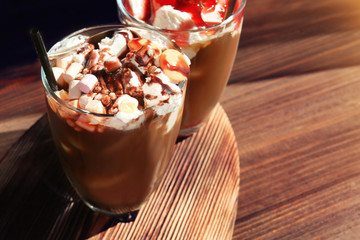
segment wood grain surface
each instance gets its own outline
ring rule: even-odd
[[[240,157],[240,187],[233,239],[331,239],[360,239],[360,59],[360,2],[356,0],[324,0],[320,1],[304,0],[300,1],[286,0],[248,0],[246,8],[242,36],[229,84],[226,88],[220,103],[230,119],[235,135]],[[16,65],[17,72],[11,67],[0,69],[0,138],[0,157],[4,155],[26,130],[30,128],[45,112],[45,108],[39,75],[39,65],[35,60],[26,64]],[[77,224],[81,226],[92,226],[90,219],[74,219],[68,224]]]
[[[60,166],[50,132],[49,124],[45,115],[34,124],[7,153],[0,163],[0,227],[1,239],[145,239],[231,239],[233,234],[239,189],[240,174],[239,157],[234,134],[230,123],[223,109],[218,105],[205,125],[200,131],[190,137],[178,141],[169,166],[158,188],[140,210],[134,222],[118,222],[116,218],[112,218],[92,212],[78,198],[67,181]]]

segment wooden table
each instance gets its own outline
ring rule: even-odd
[[[243,31],[236,60],[230,80],[221,101],[234,129],[240,157],[240,187],[236,220],[233,239],[360,239],[360,29],[360,2],[356,0],[324,0],[320,1],[304,0],[300,1],[284,0],[249,0],[246,7]],[[11,66],[1,69],[0,74],[0,158],[4,157],[7,151],[45,112],[44,97],[39,75],[39,63],[35,60],[29,63]]]

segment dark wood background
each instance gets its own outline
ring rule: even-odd
[[[304,0],[300,1],[286,0],[248,0],[246,8],[243,30],[236,60],[230,80],[221,101],[234,129],[240,157],[240,187],[236,220],[233,239],[360,239],[360,16],[360,2],[356,0]],[[27,32],[30,27],[37,24],[49,46],[62,36],[83,27],[117,21],[115,1],[74,1],[66,0],[56,3],[45,1],[23,1],[13,6],[5,2],[0,3],[7,9],[1,16],[2,32],[1,39],[5,54],[1,59],[0,82],[0,158],[4,157],[8,150],[45,112],[45,108],[39,74],[39,66]]]

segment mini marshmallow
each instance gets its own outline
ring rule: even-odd
[[[74,80],[77,75],[83,68],[82,64],[75,62],[73,62],[68,68],[65,73],[64,76],[65,81],[68,83],[69,83]]]
[[[126,122],[122,121],[124,120],[122,116],[119,115],[121,114],[116,114],[114,118],[110,118],[105,124],[106,124],[106,126],[120,130],[130,130],[134,129],[139,128],[141,124],[145,121],[145,116],[140,114],[136,119],[136,121]]]
[[[114,56],[107,58],[104,62],[104,67],[107,73],[112,72],[120,68],[121,68],[121,63],[118,57]]]
[[[74,63],[75,62],[80,63],[80,64],[84,64],[85,62],[85,56],[82,54],[74,54],[72,59]]]
[[[79,100],[79,104],[80,108],[83,108],[84,110],[85,107],[93,98],[85,94],[84,94],[80,96]]]
[[[52,67],[52,70],[55,78],[58,85],[62,87],[63,86],[65,85],[64,73],[65,73],[64,69],[59,67]]]
[[[55,91],[55,93],[59,98],[63,100],[67,100],[68,98],[68,93],[64,90],[63,89],[59,91]]]
[[[112,55],[114,55],[118,56],[125,52],[127,49],[127,41],[123,35],[121,34],[116,34],[113,38],[109,38],[107,37],[101,40],[101,41],[99,44],[99,49],[101,50],[105,48],[109,48]]]
[[[85,108],[86,110],[94,113],[105,114],[106,112],[104,107],[102,103],[100,102],[102,101],[96,100],[91,100],[86,104]]]
[[[116,102],[118,106],[119,111],[127,113],[134,113],[137,109],[138,105],[138,101],[137,99],[130,96],[126,94],[124,94],[118,98]]]
[[[100,93],[96,95],[94,95],[96,96],[92,99],[97,100],[101,101],[103,97],[104,96]]]
[[[79,84],[79,86],[80,90],[84,93],[88,93],[92,92],[92,91],[95,87],[98,82],[98,80],[96,76],[92,74],[86,74],[81,80]]]
[[[69,83],[69,89],[68,98],[71,99],[75,99],[80,97],[82,93],[81,92],[80,88],[79,87],[80,80],[74,80]]]
[[[72,61],[72,57],[73,59],[72,55],[71,55],[61,58],[57,58],[56,60],[56,64],[55,62],[56,67],[58,67],[64,69],[64,71],[66,70],[71,63]]]
[[[130,96],[131,95],[124,94],[117,99],[115,103],[118,107],[119,111],[115,116],[120,120],[125,123],[128,123],[132,120],[138,118],[142,113],[142,112],[138,110],[138,101],[137,99]]]
[[[92,125],[89,124],[78,120],[75,123],[76,125],[85,130],[90,132],[94,132],[96,130],[96,126]]]

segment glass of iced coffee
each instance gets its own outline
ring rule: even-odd
[[[245,4],[245,0],[205,0],[201,1],[175,0],[166,1],[158,0],[117,0],[120,21],[124,23],[130,23],[150,28],[159,31],[173,39],[181,47],[184,52],[191,60],[191,68],[183,117],[181,127],[180,135],[189,135],[196,131],[207,118],[217,103],[229,79],[236,54],[243,20],[243,12]]]
[[[120,216],[139,209],[158,185],[170,160],[178,134],[182,115],[186,84],[189,71],[189,59],[181,53],[177,45],[163,35],[148,29],[123,25],[93,27],[81,30],[66,37],[50,49],[49,56],[58,89],[51,89],[43,71],[42,80],[45,89],[50,126],[62,165],[68,178],[80,197],[91,209],[108,214]]]

